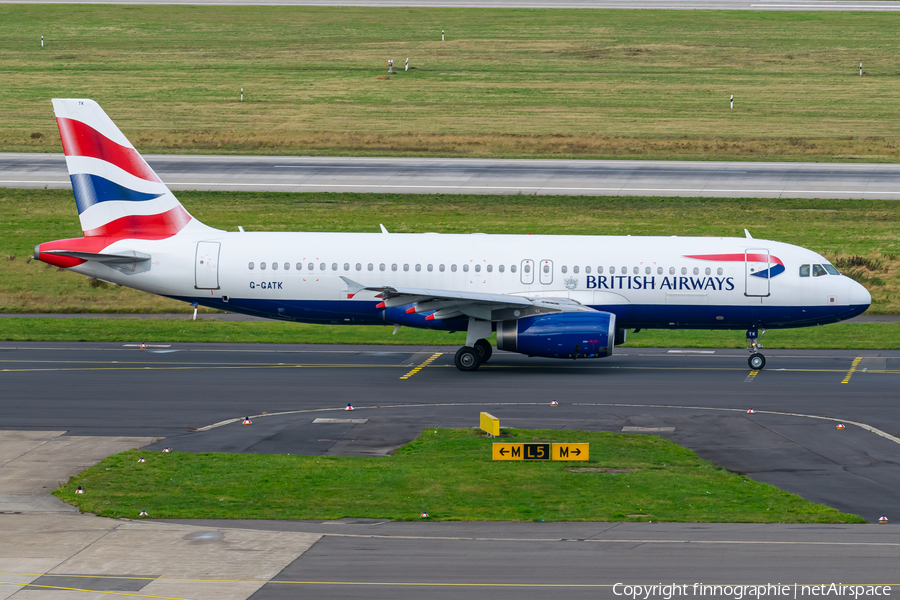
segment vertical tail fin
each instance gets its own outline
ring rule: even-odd
[[[111,236],[117,238],[161,239],[173,236],[191,224],[200,225],[184,208],[96,102],[88,99],[52,99],[84,236]]]

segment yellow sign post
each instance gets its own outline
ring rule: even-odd
[[[489,434],[495,437],[500,436],[500,428],[499,421],[500,420],[486,412],[480,412],[480,428]]]
[[[589,443],[552,443],[552,460],[557,461],[585,461],[589,460]]]
[[[587,461],[589,457],[589,443],[494,443],[492,450],[492,460],[519,461]]]

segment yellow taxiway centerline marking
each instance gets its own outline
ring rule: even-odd
[[[863,357],[856,357],[853,361],[849,370],[844,378],[841,382],[843,384],[847,384],[850,380],[856,369]]]
[[[404,375],[400,377],[401,380],[405,380],[410,378],[424,368],[428,366],[435,360],[443,354],[442,351],[434,354],[429,358],[419,365]]]
[[[760,371],[758,370],[751,370],[747,377],[745,378],[744,382],[747,383],[752,383],[754,380],[758,375]]]

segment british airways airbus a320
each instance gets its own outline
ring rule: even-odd
[[[492,348],[487,339],[495,331],[498,349],[534,356],[575,359],[609,356],[624,339],[626,328],[747,329],[751,369],[762,369],[766,363],[757,339],[767,329],[823,325],[855,317],[869,308],[871,297],[864,287],[844,276],[821,255],[803,248],[778,242],[746,238],[391,234],[382,227],[382,233],[281,233],[227,232],[209,227],[192,218],[95,101],[84,99],[57,99],[53,102],[84,237],[43,243],[35,248],[35,259],[105,281],[207,307],[282,320],[329,324],[389,325],[467,332],[466,345],[456,352],[455,363],[460,370],[473,371],[491,358]]]

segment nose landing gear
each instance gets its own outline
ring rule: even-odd
[[[750,368],[754,370],[761,370],[765,367],[766,361],[765,356],[758,351],[763,348],[760,342],[761,337],[765,334],[766,330],[748,329],[746,335],[749,342],[748,350],[751,354],[748,361]]]

